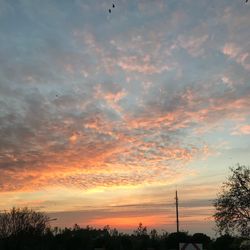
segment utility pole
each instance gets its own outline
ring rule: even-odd
[[[178,205],[178,198],[177,189],[176,192],[176,198],[175,196],[176,204],[176,219],[177,233],[179,233],[179,220]]]

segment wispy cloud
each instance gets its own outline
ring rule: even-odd
[[[243,51],[243,49],[239,47],[237,47],[237,45],[233,43],[226,43],[224,47],[223,48],[223,53],[228,56],[229,56],[229,58],[233,59],[238,63],[242,65],[245,69],[250,70],[250,55],[247,51]]]

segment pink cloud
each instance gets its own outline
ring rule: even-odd
[[[96,89],[95,87],[95,92],[94,94],[95,98],[100,99],[102,99],[106,101],[107,105],[113,109],[115,111],[120,114],[121,114],[123,110],[121,106],[119,105],[119,101],[123,99],[128,93],[123,89],[119,91],[112,92],[110,91],[106,91],[102,89],[101,90],[101,85],[97,85]]]
[[[170,66],[166,65],[157,65],[152,62],[149,56],[144,56],[146,57],[140,58],[135,56],[132,56],[128,57],[122,57],[118,64],[123,70],[128,71],[146,74],[150,74],[161,73],[165,71],[169,71],[171,68]]]
[[[250,70],[250,55],[249,53],[245,51],[234,43],[226,43],[223,48],[222,51],[224,54],[228,56],[232,59],[233,59],[238,63],[242,65],[245,69]]]
[[[189,54],[195,57],[200,56],[204,54],[204,44],[208,39],[209,36],[207,35],[204,35],[200,36],[188,36],[190,37],[184,36],[179,36],[178,40],[181,47],[187,50]]]
[[[237,127],[236,127],[232,133],[234,135],[250,135],[250,125],[245,125]]]

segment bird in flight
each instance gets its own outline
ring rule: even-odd
[[[112,7],[113,8],[115,8],[115,4],[113,2]],[[111,8],[107,11],[109,11],[110,14],[111,12]]]

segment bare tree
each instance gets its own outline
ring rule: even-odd
[[[243,236],[250,236],[250,168],[246,166],[238,165],[236,166],[238,167],[230,169],[232,174],[224,184],[222,190],[219,194],[217,198],[214,202],[214,204],[216,211],[214,216],[219,233],[239,233]]]
[[[0,214],[0,238],[5,238],[13,236],[23,235],[27,234],[28,235],[34,235],[40,236],[44,234],[49,225],[50,218],[48,216],[41,212],[36,212],[30,209],[26,208],[17,208],[13,207],[10,211],[4,211],[6,212]]]

